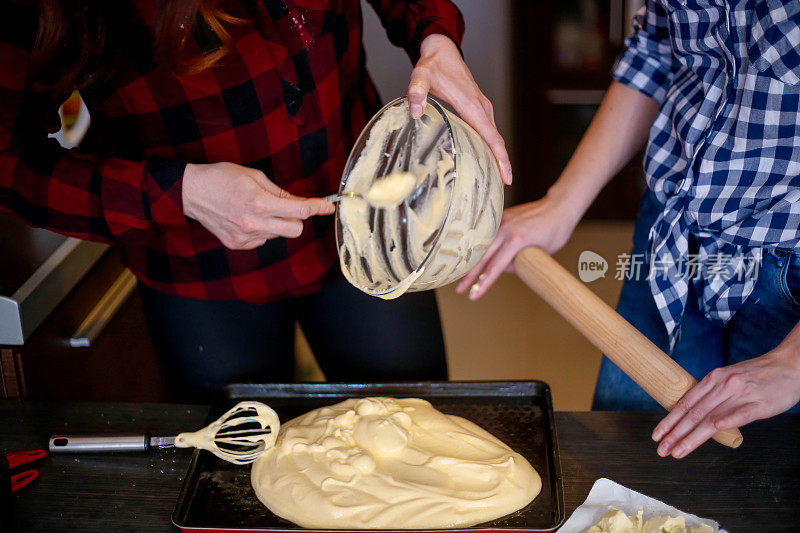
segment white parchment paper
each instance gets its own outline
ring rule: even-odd
[[[578,507],[558,531],[558,533],[584,533],[587,529],[596,524],[607,511],[613,507],[623,511],[630,515],[634,515],[643,507],[644,521],[657,516],[669,515],[674,517],[681,516],[685,517],[686,526],[698,526],[704,524],[712,527],[713,531],[724,533],[717,522],[684,512],[655,499],[632,490],[605,478],[600,478],[594,484],[584,503]]]

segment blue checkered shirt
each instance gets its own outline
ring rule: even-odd
[[[747,299],[753,289],[762,250],[775,247],[796,248],[800,243],[800,0],[649,0],[634,20],[634,31],[613,70],[613,78],[655,99],[661,105],[650,134],[644,165],[647,183],[665,208],[650,231],[650,245],[646,259],[651,266],[649,281],[658,308],[666,326],[672,349],[679,336],[681,319],[692,285],[700,309],[711,319],[727,321]],[[692,257],[702,268],[695,272],[685,268],[690,250],[690,234],[694,240]]]

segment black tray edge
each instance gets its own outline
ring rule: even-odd
[[[549,384],[538,380],[502,380],[496,381],[474,380],[455,381],[393,381],[370,383],[332,382],[261,383],[244,383],[227,385],[223,390],[227,399],[232,400],[258,396],[256,392],[268,387],[271,395],[278,397],[295,397],[299,392],[312,397],[341,396],[343,387],[371,394],[383,392],[388,394],[398,390],[406,393],[408,388],[441,386],[436,395],[447,396],[459,396],[464,394],[458,390],[460,386],[468,387],[471,394],[475,395],[476,389],[484,391],[491,396],[515,396],[525,392],[525,389],[543,389],[552,402]]]
[[[558,444],[557,430],[555,420],[555,415],[550,386],[546,383],[542,381],[537,381],[544,386],[548,409],[548,416],[550,420],[550,436],[552,441],[551,450],[551,459],[553,466],[551,474],[552,482],[555,487],[555,495],[557,502],[555,524],[551,531],[557,531],[566,520],[565,511],[565,504],[563,490],[563,478],[560,460],[560,452]]]

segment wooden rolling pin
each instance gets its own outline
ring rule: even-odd
[[[519,252],[514,263],[515,271],[520,278],[661,405],[668,410],[672,409],[683,395],[697,383],[694,378],[601,299],[540,248],[530,247]],[[719,431],[713,437],[718,443],[734,448],[742,444],[743,438],[738,429]]]

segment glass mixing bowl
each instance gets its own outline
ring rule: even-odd
[[[342,196],[354,192],[357,196],[342,198],[336,210],[336,237],[341,269],[351,284],[368,294],[386,299],[395,298],[408,291],[420,291],[440,287],[460,278],[476,264],[487,250],[500,225],[503,203],[503,190],[498,164],[487,144],[471,127],[433,98],[429,98],[424,115],[416,121],[410,117],[407,98],[401,97],[389,103],[374,116],[359,136],[348,158],[339,192]],[[373,207],[363,197],[377,180],[402,172],[412,174],[416,180],[413,191],[398,204],[387,207]]]

